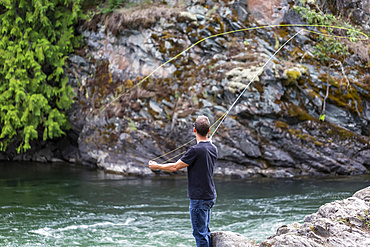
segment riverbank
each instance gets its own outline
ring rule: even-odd
[[[213,242],[214,247],[267,247],[273,247],[278,246],[282,247],[301,246],[319,247],[334,246],[339,247],[370,246],[370,187],[366,187],[347,199],[339,200],[321,206],[317,212],[313,214],[305,216],[303,225],[297,222],[287,225],[283,225],[278,228],[275,235],[271,236],[266,240],[257,244],[241,235],[230,232],[216,232],[212,234]]]
[[[175,160],[193,143],[192,122],[201,114],[208,115],[213,125],[222,116],[255,75],[255,80],[243,95],[213,137],[214,144],[218,147],[219,154],[215,175],[220,177],[239,178],[268,177],[285,178],[305,176],[317,177],[345,175],[361,175],[370,173],[370,66],[370,43],[349,44],[349,55],[342,57],[330,67],[325,67],[312,52],[320,37],[310,32],[302,32],[287,44],[263,69],[262,67],[279,47],[302,28],[283,26],[265,27],[270,24],[302,24],[305,20],[292,9],[300,1],[277,1],[277,4],[261,4],[255,1],[210,1],[189,1],[177,7],[158,2],[140,7],[117,10],[105,15],[101,13],[80,25],[77,30],[83,37],[83,46],[68,57],[68,67],[65,71],[76,95],[75,103],[68,113],[71,128],[63,138],[46,141],[32,140],[32,149],[25,153],[16,153],[19,143],[10,143],[6,152],[0,153],[0,161],[67,162],[74,164],[98,167],[106,172],[139,177],[171,176],[165,173],[154,173],[146,167],[149,160],[161,157],[160,162]],[[359,24],[369,16],[369,0],[355,6],[346,6],[347,13],[356,12]],[[250,30],[209,37],[221,33],[243,29],[250,26]],[[324,104],[326,108],[325,121],[320,118]],[[363,23],[364,32],[369,32],[368,25]],[[185,49],[197,43],[198,44],[182,54]]]

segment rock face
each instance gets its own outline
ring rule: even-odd
[[[328,203],[320,207],[317,213],[306,216],[303,224],[295,223],[289,225],[285,225],[278,228],[276,234],[270,237],[265,241],[258,244],[254,244],[242,235],[230,232],[216,232],[212,234],[212,240],[215,247],[253,246],[266,247],[281,247],[302,246],[319,247],[334,246],[339,247],[370,246],[370,186],[356,193],[351,197],[344,200]]]
[[[368,0],[336,0],[338,1],[334,1],[334,6],[332,6],[332,9],[337,12],[342,13],[348,12],[353,13],[350,17],[355,23],[361,26],[368,32],[370,32],[370,1]]]
[[[311,246],[315,247],[332,246],[352,247],[353,246],[370,246],[370,187],[358,192],[352,197],[343,200],[325,204],[319,208],[318,212],[305,217],[303,224],[295,223],[287,226],[283,226],[278,229],[276,234],[265,241],[259,244],[259,247],[287,246]]]
[[[66,138],[52,143],[42,143],[29,153],[19,155],[12,153],[0,155],[0,159],[41,161],[46,162],[61,160],[96,166],[110,172],[142,176],[155,175],[146,166],[149,159],[158,158],[157,162],[176,160],[193,143],[192,123],[198,115],[207,115],[215,125],[247,85],[250,85],[212,138],[220,153],[215,172],[215,176],[248,177],[277,177],[368,174],[370,167],[370,87],[368,46],[361,43],[351,48],[352,53],[343,63],[343,69],[339,66],[331,68],[329,94],[326,104],[325,123],[319,119],[327,89],[326,82],[328,71],[312,54],[312,35],[303,32],[287,45],[264,67],[266,62],[280,46],[299,30],[293,27],[256,29],[211,37],[217,34],[265,24],[302,23],[301,17],[291,9],[292,2],[287,0],[265,2],[257,1],[210,1],[188,1],[185,7],[154,6],[147,9],[134,9],[117,11],[106,17],[96,16],[94,20],[79,27],[86,44],[83,48],[70,56],[68,74],[77,94],[76,103],[69,113],[71,128]],[[368,1],[351,1],[357,5],[342,0],[351,8],[359,8],[366,15]],[[176,1],[171,1],[171,6],[178,6]]]
[[[251,16],[258,20],[258,23],[263,24],[280,24],[283,19],[285,14],[289,8],[288,1],[284,0],[258,1],[260,0],[249,0],[248,3],[248,10],[251,14]]]
[[[195,2],[187,4],[186,9],[157,7],[150,11],[151,19],[141,22],[147,28],[135,29],[135,22],[127,22],[131,17],[149,14],[143,10],[135,10],[131,12],[117,12],[94,26],[87,25],[80,29],[86,40],[85,57],[74,56],[70,66],[71,81],[80,81],[79,96],[80,106],[71,111],[73,125],[78,133],[79,160],[84,164],[94,164],[110,172],[134,175],[154,175],[146,166],[148,160],[159,157],[172,150],[177,150],[157,160],[162,163],[170,158],[177,160],[180,153],[192,144],[192,123],[198,115],[207,115],[214,124],[251,80],[255,78],[212,139],[219,150],[219,158],[215,172],[215,176],[228,176],[240,178],[261,176],[268,177],[285,177],[313,175],[356,175],[369,173],[370,147],[369,137],[370,115],[370,91],[359,71],[364,70],[365,64],[351,63],[345,64],[346,77],[351,81],[348,86],[340,68],[332,69],[330,75],[332,79],[326,109],[326,122],[318,121],[326,92],[327,70],[309,55],[312,48],[308,34],[298,35],[293,44],[286,45],[279,56],[291,59],[295,54],[302,58],[300,63],[285,62],[275,58],[272,63],[261,69],[274,50],[296,32],[295,28],[261,29],[245,33],[207,38],[211,35],[260,23],[297,23],[302,21],[286,1],[274,1],[260,5],[254,1],[235,3]],[[202,43],[182,53],[188,47],[205,38]],[[354,53],[350,59],[359,60]],[[79,116],[85,119],[83,125]]]

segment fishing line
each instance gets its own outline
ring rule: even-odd
[[[356,30],[343,27],[322,25],[292,24],[282,24],[278,25],[271,25],[254,27],[235,30],[230,31],[209,36],[200,40],[193,44],[183,51],[159,66],[149,74],[136,84],[125,92],[119,95],[102,109],[99,114],[100,115],[113,103],[121,97],[134,89],[139,86],[152,75],[158,70],[164,66],[177,58],[198,44],[208,39],[228,34],[259,29],[269,28],[274,27],[314,27],[333,28],[351,31],[358,34],[363,35],[364,38],[355,38],[358,40],[368,40],[369,36],[362,32]],[[242,92],[237,98],[229,109],[210,127],[212,128],[218,122],[220,122],[212,133],[210,138],[212,138],[233,107],[248,88],[249,86],[272,58],[291,40],[295,37],[301,32],[305,30],[305,31],[314,33],[319,35],[330,36],[337,38],[352,38],[348,36],[336,36],[334,35],[321,33],[303,28],[294,35],[279,48],[269,59],[263,66],[255,75],[251,81],[247,85]],[[195,140],[195,138],[190,141],[175,149],[167,153],[152,159],[153,161],[168,155],[176,151],[190,143]],[[187,151],[185,151],[169,159],[163,163],[173,159],[181,155]]]
[[[280,50],[293,39],[305,29],[301,29],[301,30],[288,39],[284,44],[277,49],[274,53],[265,63],[258,71],[246,86],[244,89],[229,108],[210,128],[216,124],[218,121],[219,123],[216,128],[212,133],[210,137],[211,140],[213,136],[226,118],[231,110],[249,87],[250,85],[255,79],[263,70],[267,64],[271,61]],[[177,150],[193,141],[194,141],[195,138],[190,141],[176,149],[152,160],[153,161],[169,154]],[[163,162],[162,164],[167,162],[185,153],[186,151],[183,152]]]
[[[173,150],[169,152],[157,157],[151,160],[154,161],[158,159],[168,155],[174,152],[187,145],[197,139],[195,138],[193,138],[193,139],[184,144]],[[211,128],[218,123],[221,119],[226,113],[222,113],[224,114],[214,123],[209,127]],[[170,158],[163,163],[170,161],[168,160],[171,160],[185,153],[187,151],[185,151],[181,153],[171,158]]]
[[[300,31],[295,34],[289,39],[281,46],[280,46],[278,50],[275,51],[275,52],[268,60],[260,69],[254,76],[250,82],[247,85],[242,92],[237,98],[228,110],[216,128],[210,137],[211,139],[215,133],[228,115],[231,110],[235,105],[244,93],[249,87],[250,85],[255,79],[258,75],[258,74],[262,72],[264,68],[279,51],[288,43],[300,33],[305,29],[301,29]]]
[[[198,44],[208,39],[228,34],[240,32],[266,28],[275,27],[315,27],[332,28],[345,30],[353,32],[363,36],[365,38],[358,38],[358,40],[368,40],[369,36],[362,32],[356,30],[343,27],[333,26],[322,25],[314,24],[316,25],[300,24],[281,24],[279,25],[271,25],[254,27],[235,30],[230,31],[209,36],[200,40],[193,44],[183,51],[167,61],[158,67],[127,91],[119,95],[113,100],[110,102],[100,111],[99,116],[113,103],[117,101],[121,97],[142,84],[146,80],[158,70],[164,66],[177,58]],[[304,31],[315,33],[320,35],[331,36],[338,38],[351,38],[348,36],[337,36],[328,34],[320,33],[314,31],[303,29]]]

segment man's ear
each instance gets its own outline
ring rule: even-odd
[[[193,131],[195,134],[196,132],[196,130],[194,126]]]

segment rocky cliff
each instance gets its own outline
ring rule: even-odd
[[[271,247],[278,246],[282,247],[301,246],[319,247],[328,246],[348,247],[359,246],[370,246],[370,186],[355,193],[352,197],[342,200],[335,201],[324,205],[319,208],[318,212],[311,215],[306,216],[303,224],[298,223],[294,223],[290,225],[285,225],[278,228],[275,235],[260,243],[256,244],[239,234],[228,232],[218,232],[212,233],[213,243],[214,247],[256,246],[263,247]]]
[[[307,32],[302,32],[288,44],[258,73],[275,50],[301,29],[297,27],[274,27],[238,32],[207,38],[211,35],[270,24],[295,24],[304,22],[292,9],[295,1],[279,0],[261,4],[257,1],[189,1],[184,4],[176,1],[165,4],[156,3],[144,8],[123,9],[106,16],[97,15],[89,22],[84,23],[79,29],[85,40],[85,46],[70,56],[70,65],[67,71],[76,90],[76,103],[69,113],[72,128],[67,137],[54,143],[40,144],[37,150],[27,154],[4,155],[3,159],[50,161],[65,160],[78,163],[96,165],[110,172],[141,176],[154,175],[146,166],[148,160],[178,149],[156,161],[164,162],[170,158],[178,159],[181,152],[194,143],[191,129],[194,119],[199,115],[207,115],[213,124],[222,116],[253,77],[257,76],[212,139],[219,150],[219,157],[215,174],[221,176],[246,177],[266,176],[271,177],[284,177],[314,175],[355,175],[369,173],[370,161],[370,111],[369,42],[350,43],[351,54],[329,73],[330,87],[325,86],[329,71],[312,54],[315,36]],[[341,1],[349,11],[361,11],[361,20],[369,18],[368,1]],[[330,93],[327,101],[325,122],[318,121],[327,89]],[[358,21],[365,32],[369,31],[368,22]],[[202,39],[206,39],[185,52],[182,52]]]

